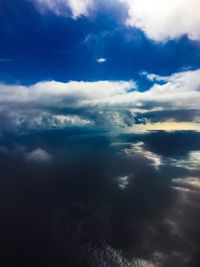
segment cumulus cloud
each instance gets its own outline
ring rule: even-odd
[[[199,14],[200,4],[198,0],[175,0],[177,1],[169,0],[118,0],[116,1],[109,1],[108,6],[111,10],[109,11],[112,12],[112,7],[117,5],[121,8],[124,8],[128,10],[128,17],[125,18],[126,24],[129,26],[138,28],[144,32],[146,36],[155,41],[160,42],[164,42],[173,39],[177,39],[186,34],[191,40],[200,40],[200,12]],[[82,16],[91,16],[92,11],[101,9],[103,1],[85,0],[32,0],[41,12],[50,11],[59,16],[70,16],[75,19],[76,19]]]
[[[37,129],[52,128],[63,128],[71,126],[88,126],[94,124],[94,121],[98,121],[99,124],[112,121],[117,124],[123,124],[123,120],[121,114],[124,112],[98,108],[98,102],[101,103],[105,99],[109,98],[115,95],[122,95],[137,86],[133,81],[120,81],[114,82],[110,81],[88,82],[75,82],[61,83],[52,81],[50,82],[41,82],[28,87],[24,86],[17,86],[0,84],[0,105],[1,103],[0,113],[1,125],[0,129],[16,131],[19,128]]]
[[[42,11],[50,11],[54,13],[58,16],[68,16],[73,15],[71,16],[75,19],[81,16],[87,16],[88,14],[89,9],[91,8],[93,4],[93,0],[33,0],[37,7]]]
[[[143,103],[147,102],[150,103],[151,101],[163,107],[163,109],[165,105],[169,107],[174,108],[180,109],[185,108],[192,109],[190,108],[198,109],[199,103],[200,103],[199,99],[200,91],[200,69],[193,71],[189,71],[176,73],[168,77],[163,77],[154,75],[154,80],[156,81],[165,80],[165,83],[161,84],[156,82],[149,91],[143,93]]]
[[[108,81],[86,82],[80,81],[82,82],[71,81],[67,83],[63,83],[54,81],[48,82],[40,82],[34,85],[28,87],[24,86],[14,86],[10,85],[0,84],[0,92],[1,96],[0,103],[12,103],[16,102],[21,103],[33,103],[40,104],[44,106],[49,105],[57,106],[59,104],[65,107],[71,103],[72,106],[81,106],[93,101],[94,100],[98,101],[103,102],[103,99],[109,98],[116,95],[122,95],[126,93],[130,89],[136,88],[136,84],[132,81]]]
[[[186,34],[190,39],[195,40],[200,40],[200,2],[197,0],[175,0],[177,1],[169,0],[120,0],[127,5],[128,9],[128,18],[126,22],[130,26],[139,28],[151,39],[155,41],[161,42],[169,40],[178,38]]]
[[[15,129],[20,127],[29,128],[46,128],[44,127],[62,128],[69,126],[99,125],[102,126],[106,124],[111,125],[129,126],[133,125],[135,116],[141,113],[140,117],[145,116],[146,112],[165,111],[170,110],[176,116],[178,110],[189,110],[192,112],[200,110],[200,70],[180,72],[167,77],[163,77],[154,74],[151,76],[147,73],[147,79],[153,79],[154,83],[152,87],[148,90],[143,92],[137,86],[135,81],[114,81],[80,82],[72,81],[65,83],[53,81],[45,82],[40,82],[30,86],[10,85],[0,84],[0,108],[1,128],[10,129]],[[159,83],[162,79],[162,84]]]

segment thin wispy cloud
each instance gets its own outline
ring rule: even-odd
[[[8,58],[0,58],[0,62],[10,62],[14,61],[14,59]]]

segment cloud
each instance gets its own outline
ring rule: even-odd
[[[43,163],[45,163],[49,162],[53,159],[51,155],[44,150],[40,148],[38,148],[28,153],[26,153],[26,160],[30,162]]]
[[[14,59],[8,58],[0,58],[0,62],[12,62],[13,60]]]
[[[143,93],[143,103],[153,101],[156,106],[159,102],[164,107],[165,105],[172,108],[182,109],[183,108],[192,109],[190,108],[198,109],[199,104],[200,86],[200,70],[199,70],[175,73],[168,77],[163,77],[154,75],[154,80],[165,80],[164,84],[155,83],[149,91]]]
[[[68,3],[72,11],[73,16],[74,18],[78,17],[82,15],[87,15],[89,10],[89,7],[90,9],[93,3],[93,1],[91,0],[68,0]]]
[[[102,63],[104,63],[108,60],[105,58],[99,58],[98,57],[97,62],[101,64]]]
[[[1,106],[0,111],[1,125],[0,129],[15,131],[19,128],[37,129],[52,128],[63,128],[71,126],[87,126],[91,125],[97,120],[99,124],[108,123],[112,121],[117,124],[124,124],[122,117],[123,117],[123,111],[108,110],[98,107],[98,102],[101,103],[105,99],[109,98],[115,95],[123,95],[131,89],[135,88],[136,84],[132,81],[119,81],[77,82],[60,83],[58,82],[52,81],[50,82],[41,82],[31,86],[20,86],[0,84],[0,102]]]
[[[88,14],[89,9],[91,8],[93,4],[93,0],[33,0],[37,7],[42,11],[50,11],[54,13],[58,16],[68,16],[72,15],[73,18],[76,19],[81,16],[87,16]]]
[[[133,81],[95,81],[97,82],[72,81],[65,83],[53,81],[45,82],[40,82],[30,86],[10,85],[0,84],[0,107],[1,129],[16,129],[21,127],[28,128],[62,128],[69,126],[78,126],[90,125],[109,126],[113,125],[120,126],[132,126],[140,113],[140,122],[147,123],[145,118],[149,112],[159,112],[160,120],[163,121],[162,116],[166,117],[164,113],[170,110],[170,118],[176,120],[176,116],[180,117],[179,110],[189,111],[195,115],[187,117],[187,122],[189,118],[197,123],[196,118],[200,109],[200,69],[197,70],[181,72],[170,75],[172,76],[163,77],[153,74],[154,85],[146,91],[141,91],[137,87],[137,83]],[[150,74],[146,74],[148,79]],[[159,82],[162,78],[162,84]]]
[[[200,2],[197,0],[175,0],[177,1],[169,0],[120,0],[127,5],[128,9],[128,18],[126,24],[132,27],[136,27],[140,29],[151,39],[158,42],[164,42],[171,39],[176,39],[186,34],[190,39],[195,40],[200,40],[200,11]]]
[[[109,8],[112,14],[112,8],[117,6],[120,8],[124,8],[128,10],[128,15],[125,19],[127,25],[129,26],[138,28],[144,32],[147,37],[157,42],[165,42],[172,39],[177,39],[186,34],[191,40],[200,40],[200,17],[199,12],[200,8],[200,4],[198,0],[159,0],[119,0],[115,1],[109,1],[106,8]],[[85,0],[32,0],[41,12],[50,11],[54,13],[58,16],[70,16],[75,19],[84,16],[90,17],[92,12],[89,11],[99,11],[102,7],[103,1]]]
[[[87,103],[92,102],[96,100],[100,102],[104,99],[109,98],[116,95],[124,95],[127,91],[136,87],[136,84],[132,81],[108,81],[86,82],[82,81],[78,82],[74,81],[71,81],[67,83],[63,83],[54,81],[49,82],[40,82],[29,87],[23,86],[14,86],[10,85],[0,84],[0,92],[1,96],[0,103],[6,102],[7,103],[34,103],[39,104],[44,106],[48,105],[52,105],[57,106],[59,102],[59,104],[65,107],[70,105],[74,106],[74,105],[78,106],[87,105]]]

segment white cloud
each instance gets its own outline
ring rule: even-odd
[[[40,82],[34,85],[28,87],[24,86],[14,86],[10,85],[0,84],[0,103],[16,103],[14,102],[23,103],[30,103],[30,102],[45,106],[47,105],[52,106],[57,106],[58,104],[65,107],[68,106],[83,106],[96,101],[98,102],[116,95],[124,95],[127,91],[136,87],[136,84],[132,81],[108,81],[86,82],[79,82],[73,81],[66,83],[51,81],[49,82]]]
[[[97,62],[101,64],[102,63],[104,63],[108,60],[105,58],[99,58],[98,57]]]
[[[126,19],[126,24],[132,27],[138,28],[144,32],[146,36],[155,41],[160,42],[164,42],[171,39],[179,38],[186,34],[191,40],[200,40],[200,4],[199,0],[122,0],[110,1],[105,5],[110,9],[110,13],[112,13],[112,8],[117,5],[121,8],[121,4],[128,9],[128,16]],[[54,13],[58,16],[70,16],[75,19],[84,16],[90,17],[94,10],[98,12],[104,2],[103,0],[98,1],[90,0],[32,0],[40,11],[50,11]]]
[[[69,11],[70,10],[72,17],[75,19],[81,16],[87,16],[88,14],[89,9],[92,8],[93,4],[93,0],[33,0],[36,5],[41,11],[46,11],[44,10],[50,11],[54,13],[58,16],[70,16]]]
[[[199,69],[195,71],[188,71],[184,72],[176,73],[168,77],[162,78],[167,81],[163,84],[155,83],[149,90],[144,92],[140,92],[136,90],[122,96],[117,95],[107,100],[110,104],[121,105],[125,105],[133,107],[146,111],[154,110],[177,109],[200,109],[200,69]]]
[[[200,0],[119,0],[126,4],[128,8],[128,15],[127,24],[131,26],[136,27],[140,29],[151,39],[155,41],[161,42],[166,41],[170,39],[175,39],[180,37],[186,33],[190,39],[195,40],[200,40]]]
[[[92,0],[68,0],[68,3],[72,11],[73,16],[74,18],[78,17],[82,15],[85,15],[85,17],[88,13],[90,7],[91,9],[93,2]]]
[[[145,72],[141,72],[143,73],[139,73],[142,75],[147,77],[146,78],[150,81],[154,82],[159,81],[167,82],[169,79],[169,77],[157,75],[155,74]]]
[[[29,161],[39,163],[46,163],[51,161],[52,160],[52,156],[44,150],[40,148],[38,148],[28,153],[26,153],[26,160]]]
[[[80,117],[81,116],[73,115],[55,115],[50,118],[53,118],[55,121],[55,128],[65,128],[67,126],[84,126],[94,124],[91,121]],[[52,126],[52,123],[49,124]]]

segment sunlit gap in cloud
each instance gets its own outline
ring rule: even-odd
[[[150,123],[142,124],[134,124],[132,127],[128,127],[125,131],[128,133],[146,133],[154,131],[163,131],[167,132],[184,131],[191,131],[200,132],[200,125],[199,123],[189,122],[182,122],[170,121],[167,121],[163,122]]]

